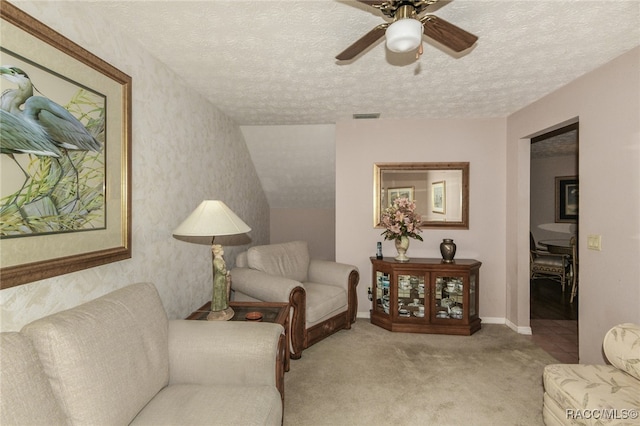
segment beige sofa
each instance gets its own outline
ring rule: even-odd
[[[546,425],[640,425],[640,360],[640,325],[626,323],[613,327],[605,336],[603,344],[604,353],[611,365],[555,364],[546,366],[543,375],[544,389],[543,418]]]
[[[283,330],[280,324],[168,320],[155,287],[151,284],[133,284],[75,308],[37,320],[27,325],[19,332],[5,332],[1,334],[0,349],[0,425],[175,425],[194,424],[247,425],[280,425],[282,421],[282,398],[276,386],[276,370],[277,348]]]
[[[248,251],[237,255],[236,266],[231,272],[235,300],[244,301],[287,302],[291,305],[292,317],[290,322],[291,358],[299,359],[303,350],[339,330],[351,328],[351,324],[355,322],[357,311],[357,298],[356,287],[359,281],[359,271],[355,266],[329,261],[310,258],[307,243],[303,241],[294,241],[285,243],[251,247]]]

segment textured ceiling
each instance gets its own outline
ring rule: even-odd
[[[333,208],[335,193],[334,137],[331,126],[315,128],[313,141],[295,125],[329,125],[358,113],[380,113],[381,118],[480,118],[505,117],[640,44],[640,0],[546,0],[468,0],[438,1],[428,11],[480,37],[475,46],[459,55],[424,37],[424,54],[416,60],[414,54],[398,55],[386,51],[383,38],[350,63],[337,63],[335,56],[385,19],[377,10],[353,0],[289,0],[129,1],[101,0],[81,4],[100,15],[134,39],[240,125],[271,208]],[[565,154],[573,148],[541,142],[533,156],[556,155],[561,148]]]
[[[385,19],[378,10],[355,1],[331,0],[297,0],[121,1],[101,0],[90,3],[92,9],[128,33],[240,125],[307,124],[327,124],[360,113],[379,112],[382,118],[419,117],[439,118],[504,117],[640,44],[640,2],[603,0],[503,1],[464,0],[440,1],[427,10],[480,37],[476,45],[457,58],[451,52],[425,38],[424,53],[417,61],[413,54],[401,55],[386,52],[383,39],[349,64],[339,64],[333,57]]]
[[[531,144],[531,158],[544,158],[574,155],[578,154],[578,130],[572,130],[565,133],[542,140]]]

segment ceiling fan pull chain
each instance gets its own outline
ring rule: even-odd
[[[423,45],[424,44],[420,43],[419,47],[416,53],[416,59],[420,59],[419,58],[423,53]]]

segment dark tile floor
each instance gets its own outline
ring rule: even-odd
[[[532,339],[535,343],[555,358],[562,363],[567,363],[574,364],[578,363],[578,345],[577,322],[576,320],[531,319]]]
[[[538,345],[562,363],[578,363],[578,302],[576,297],[573,303],[569,302],[570,290],[562,291],[559,283],[551,280],[538,279],[531,282],[530,299],[530,309],[531,315],[530,323],[532,331],[532,340]]]

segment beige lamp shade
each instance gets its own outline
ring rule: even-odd
[[[198,237],[232,235],[240,234],[249,232],[252,229],[247,225],[232,211],[228,207],[224,202],[217,200],[205,200],[174,230],[173,235]]]

